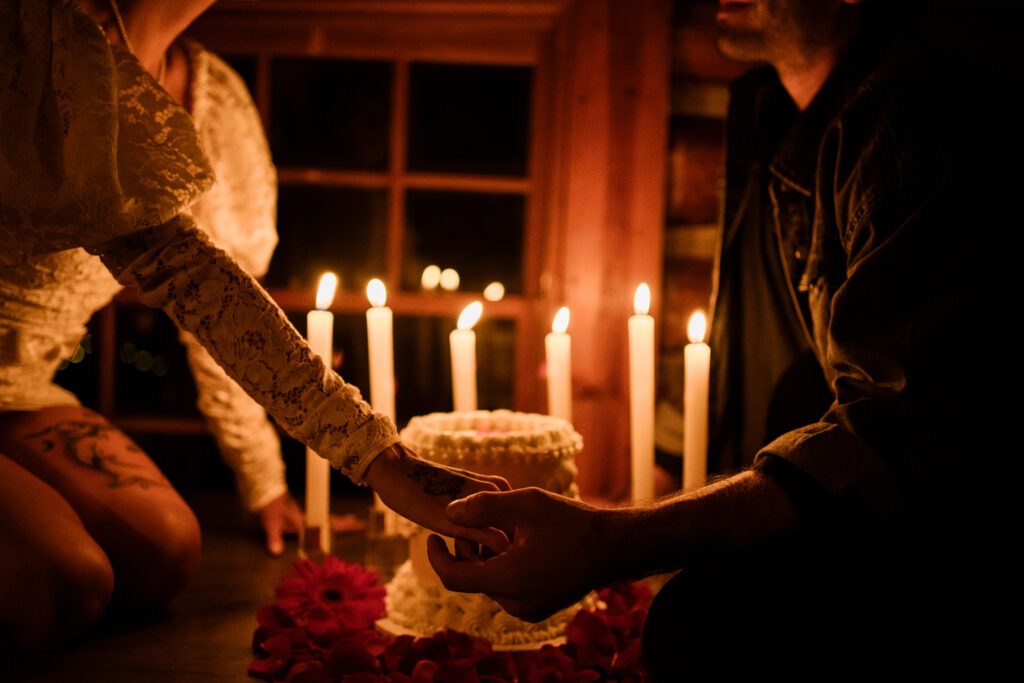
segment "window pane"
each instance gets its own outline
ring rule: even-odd
[[[522,293],[522,258],[525,206],[525,199],[522,195],[420,190],[409,190],[406,195],[406,230],[403,242],[402,286],[407,290],[419,289],[423,268],[432,264],[443,268],[454,268],[460,275],[460,291],[482,291],[491,281],[501,281],[508,293]]]
[[[532,70],[528,67],[509,67],[418,63],[410,66],[410,92],[407,166],[410,171],[522,176],[527,174],[530,101]]]
[[[456,326],[456,318],[396,316],[394,329],[395,343],[396,409],[399,426],[404,426],[411,417],[436,412],[450,412],[453,408],[449,335]],[[483,409],[512,409],[514,400],[515,322],[511,320],[487,318],[486,306],[484,316],[475,327],[477,335],[478,408]]]
[[[99,379],[99,365],[98,354],[102,344],[111,342],[99,338],[97,331],[100,327],[97,316],[88,325],[88,330],[70,357],[62,360],[58,367],[53,382],[73,393],[85,407],[98,409]]]
[[[279,190],[278,211],[279,242],[267,273],[266,284],[271,287],[315,288],[322,272],[329,270],[338,274],[340,287],[348,289],[362,289],[370,278],[381,276],[385,271],[386,191],[373,189],[282,185]]]
[[[118,346],[118,360],[115,373],[115,411],[125,415],[152,414],[183,416],[198,415],[195,385],[187,363],[184,348],[178,340],[177,328],[162,311],[143,307],[119,306],[116,317],[116,335]]]
[[[391,66],[386,62],[298,58],[280,58],[272,62],[270,143],[275,162],[280,167],[316,167],[352,170],[385,171],[388,166]]]
[[[514,409],[515,345],[516,332],[514,320],[483,318],[474,328],[477,334],[478,402],[480,410]]]

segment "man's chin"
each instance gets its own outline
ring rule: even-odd
[[[766,60],[766,52],[764,43],[759,34],[720,28],[716,41],[716,46],[719,52],[725,57],[732,60],[744,62],[760,62]]]

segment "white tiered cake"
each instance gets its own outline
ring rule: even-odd
[[[499,410],[456,413],[436,413],[412,419],[402,433],[403,441],[425,459],[460,469],[505,477],[513,488],[536,486],[567,496],[577,496],[575,455],[582,449],[582,439],[566,420],[544,415]],[[569,622],[583,604],[592,606],[593,598],[559,612],[536,625],[510,616],[495,602],[484,595],[455,593],[445,590],[426,557],[426,530],[418,529],[410,537],[410,556],[387,586],[387,617],[378,623],[381,628],[389,633],[427,636],[448,628],[490,641],[496,649],[532,648],[561,639]]]

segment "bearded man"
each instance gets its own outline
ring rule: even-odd
[[[446,512],[458,524],[510,528],[512,546],[498,556],[481,556],[464,542],[452,557],[435,538],[430,559],[449,588],[487,593],[518,617],[539,618],[610,581],[681,569],[654,599],[644,630],[644,659],[653,680],[824,680],[948,673],[959,665],[975,676],[1001,653],[998,613],[1011,609],[1011,546],[1019,536],[1008,509],[1010,477],[1005,447],[996,447],[995,395],[982,386],[996,353],[963,353],[963,329],[986,330],[986,339],[999,339],[1000,320],[984,303],[993,300],[981,267],[981,248],[1007,216],[992,154],[997,109],[984,99],[993,93],[955,59],[917,37],[906,3],[825,0],[739,0],[720,3],[719,48],[731,57],[765,64],[743,75],[732,87],[727,133],[727,193],[715,286],[711,344],[713,363],[710,469],[730,475],[695,490],[640,507],[603,511],[537,490],[479,494],[450,504]]]

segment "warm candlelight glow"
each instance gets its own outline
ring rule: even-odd
[[[704,315],[701,311],[697,311],[690,318],[687,329],[688,333],[688,338],[691,343],[699,343],[705,341],[706,327],[706,320]]]
[[[634,309],[636,315],[645,315],[648,313],[650,305],[650,289],[646,283],[641,283],[637,289],[634,298]]]
[[[337,284],[337,277],[334,273],[328,272],[322,275],[319,285],[316,297],[316,310],[325,310],[329,308],[333,301]]]
[[[457,324],[457,328],[461,330],[466,330],[471,329],[481,316],[482,312],[482,304],[479,302],[473,302],[466,307],[459,316]]]
[[[496,281],[491,283],[483,290],[483,297],[492,302],[499,301],[505,296],[505,289],[502,283]]]
[[[385,306],[386,300],[386,288],[384,284],[381,280],[374,278],[368,283],[366,291],[368,299],[372,306],[377,307]]]
[[[423,271],[421,277],[421,285],[423,289],[430,290],[437,288],[441,279],[441,269],[436,265],[428,265]]]
[[[569,320],[569,309],[566,307],[561,307],[553,319],[552,327],[552,331],[558,333],[563,333],[567,331]]]
[[[439,280],[441,288],[447,291],[453,291],[459,288],[460,281],[460,277],[457,271],[451,268],[446,268],[441,271]]]

